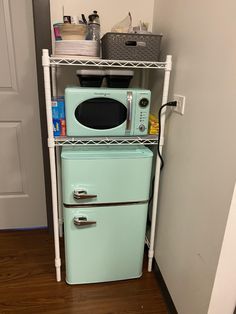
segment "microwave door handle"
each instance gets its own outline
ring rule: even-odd
[[[132,112],[132,99],[133,97],[132,92],[127,92],[127,122],[126,129],[130,131],[131,130],[131,126]]]

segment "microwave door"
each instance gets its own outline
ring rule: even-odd
[[[127,107],[122,103],[114,99],[105,97],[95,97],[97,98],[89,99],[84,101],[78,105],[75,111],[75,117],[79,125],[79,131],[80,135],[91,135],[96,136],[109,135],[120,136],[125,135],[125,131],[127,120],[127,118],[129,115]]]

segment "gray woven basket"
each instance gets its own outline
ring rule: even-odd
[[[162,35],[145,34],[121,33],[107,33],[101,38],[102,54],[102,59],[119,60],[147,61],[158,61],[160,52],[160,47]]]

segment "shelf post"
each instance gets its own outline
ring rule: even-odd
[[[152,270],[152,263],[154,255],[154,246],[155,234],[157,215],[158,194],[160,177],[160,167],[161,165],[159,156],[158,155],[156,159],[155,172],[154,193],[153,198],[152,215],[151,222],[150,243],[148,254],[148,271],[151,272]],[[171,55],[167,55],[166,62],[163,91],[162,101],[162,105],[166,104],[168,100],[169,83],[170,79],[170,74],[172,66],[172,57]],[[165,134],[164,133],[165,123],[166,111],[166,107],[164,107],[161,116],[161,120],[162,134]],[[164,136],[162,135],[162,138],[159,138],[160,144],[160,152],[162,152],[162,148],[164,143]]]
[[[49,156],[50,160],[51,180],[52,195],[53,217],[54,237],[55,257],[56,277],[57,281],[61,281],[61,262],[60,255],[59,236],[58,213],[57,187],[56,168],[55,151],[55,147],[53,131],[53,124],[51,106],[51,96],[50,73],[50,64],[49,53],[47,49],[43,49],[42,62],[44,74],[44,84],[45,90],[46,110],[47,118],[48,138]]]
[[[55,97],[57,96],[57,65],[53,65],[51,66],[51,70],[52,86],[52,96]]]
[[[63,213],[62,204],[62,200],[61,177],[61,164],[60,155],[61,151],[60,147],[56,147],[56,163],[57,181],[57,185],[58,205],[58,212],[59,232],[59,236],[62,237],[63,237]],[[51,72],[52,92],[52,96],[54,97],[58,96],[57,91],[57,65],[52,65],[51,68]]]
[[[59,235],[62,239],[63,235],[63,223],[64,219],[63,219],[62,196],[62,185],[61,166],[61,147],[57,146],[56,149],[56,161],[57,179],[57,186],[58,204],[58,213],[59,231]]]

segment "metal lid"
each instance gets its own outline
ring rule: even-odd
[[[92,12],[94,13],[88,16],[89,20],[89,24],[96,24],[100,25],[99,15],[98,15],[96,10],[95,10]]]

